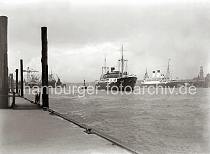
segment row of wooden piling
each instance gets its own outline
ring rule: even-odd
[[[14,92],[13,85],[13,74],[10,74],[10,83],[12,95],[8,94],[9,90],[8,85],[8,71],[7,50],[7,26],[8,18],[5,16],[0,16],[0,108],[8,108],[8,97],[13,97],[12,106],[12,107],[15,106],[15,98],[17,93],[19,97],[24,97],[24,93],[23,72],[23,61],[21,58],[20,63],[20,93],[19,90],[19,80],[18,78],[19,74],[19,70],[17,69],[15,70],[16,80],[16,89]],[[47,27],[41,27],[41,32],[42,52],[41,51],[42,56],[41,60],[42,66],[42,97],[42,105],[43,109],[62,118],[75,124],[85,129],[87,133],[91,134],[95,134],[121,147],[126,149],[131,152],[135,154],[137,153],[136,151],[129,148],[125,145],[119,141],[103,133],[78,122],[57,112],[50,109],[49,108],[48,84],[48,51],[47,32]],[[85,80],[84,83],[84,88],[86,88],[85,84]]]
[[[16,77],[15,82],[16,80],[15,87],[15,91],[14,88],[14,82],[13,73],[10,73],[9,77],[10,81],[10,91],[11,93],[15,92],[17,94],[22,97],[24,96],[24,92],[23,79],[23,61],[21,58],[20,63],[20,80],[21,78],[20,83],[20,91],[19,88],[19,73],[18,75],[19,70],[17,68],[15,71],[15,75]]]
[[[8,108],[9,106],[9,102],[8,97],[10,97],[9,93],[8,76],[8,63],[7,48],[8,50],[7,43],[7,35],[8,17],[4,16],[0,16],[0,108]],[[49,108],[48,84],[48,56],[47,27],[41,27],[41,35],[42,49],[41,53],[42,57],[41,56],[42,70],[42,97],[42,105],[43,109]],[[21,58],[20,63],[20,92],[19,89],[19,80],[18,78],[19,74],[19,70],[17,69],[15,70],[16,80],[16,88],[15,92],[18,96],[23,97],[24,97],[24,92],[23,71],[23,61]],[[13,78],[13,72],[10,76],[11,92],[14,93],[13,84],[14,79]]]

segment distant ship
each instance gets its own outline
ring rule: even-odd
[[[102,74],[99,81],[96,81],[96,85],[97,89],[113,90],[126,91],[133,91],[136,83],[137,77],[134,75],[128,74],[127,69],[127,61],[123,56],[123,45],[122,48],[122,54],[121,59],[117,60],[119,61],[119,71],[115,70],[115,67],[111,67],[111,70],[108,69],[110,68],[106,66],[106,57],[105,60],[105,64],[102,68]]]
[[[26,86],[27,85],[31,87],[29,88],[36,87],[34,86],[39,87],[41,84],[39,80],[39,77],[34,75],[31,75],[31,78],[29,82],[26,82]]]
[[[23,72],[27,73],[27,78],[28,79],[24,80],[25,86],[29,86],[31,88],[36,86],[37,87],[41,87],[42,83],[41,85],[41,77],[39,77],[38,73],[37,75],[38,71],[35,70],[28,67],[27,68],[26,70],[23,70]],[[61,87],[67,87],[65,86],[67,85],[62,83],[60,77],[59,79],[58,75],[56,75],[57,77],[57,81],[55,78],[52,72],[48,75],[48,86],[53,88],[58,87],[58,88]]]
[[[28,66],[27,69],[22,71],[25,73],[27,73],[27,78],[28,79],[24,80],[25,86],[29,86],[31,88],[37,86],[35,87],[40,87],[41,84],[39,76],[35,73],[39,72],[33,69],[30,69]]]
[[[146,68],[146,72],[144,76],[144,80],[141,82],[141,86],[147,87],[152,86],[156,86],[171,87],[176,87],[178,86],[178,82],[176,80],[172,80],[170,70],[170,65],[169,67],[170,58],[168,61],[168,65],[166,74],[160,73],[162,72],[158,69],[157,71],[152,71],[152,77],[149,77],[148,72],[147,74],[147,70]]]
[[[51,72],[48,77],[48,86],[55,88],[56,87],[58,88],[63,87],[67,87],[65,86],[67,85],[62,83],[60,78],[59,78],[57,74],[56,73],[57,78],[57,82],[56,80],[52,72]]]

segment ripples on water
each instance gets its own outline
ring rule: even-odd
[[[80,97],[69,95],[50,95],[50,107],[62,113],[65,113],[79,121],[89,126],[104,132],[120,140],[130,147],[144,153],[209,153],[209,128],[208,119],[210,108],[208,100],[210,100],[210,89],[197,89],[197,94],[193,95],[154,95],[152,96],[147,94],[143,95],[133,95],[135,94],[127,95],[123,94],[113,95],[107,95],[105,91],[101,91],[96,95]]]

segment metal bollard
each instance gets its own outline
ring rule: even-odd
[[[12,103],[12,108],[16,107],[15,106],[15,92],[13,92]]]

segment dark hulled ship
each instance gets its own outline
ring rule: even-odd
[[[106,58],[105,60],[105,64],[102,68],[102,74],[99,81],[96,82],[96,85],[97,89],[113,90],[126,91],[133,91],[136,83],[137,77],[134,75],[128,74],[127,69],[127,61],[123,56],[123,45],[122,48],[122,54],[121,59],[118,60],[119,64],[119,70],[115,70],[115,67],[111,67],[111,69],[108,69],[110,68],[106,66]]]

